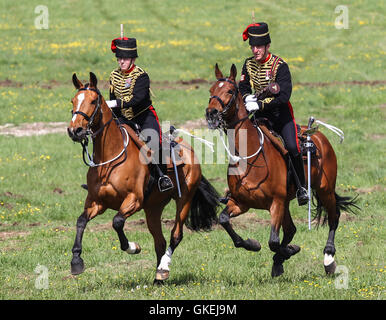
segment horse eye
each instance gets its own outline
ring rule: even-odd
[[[94,100],[90,103],[93,104],[95,105],[97,103],[97,99]]]
[[[233,91],[232,90],[228,90],[228,94],[229,94],[233,95]]]

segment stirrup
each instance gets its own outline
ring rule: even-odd
[[[298,203],[299,206],[302,206],[308,203],[309,199],[307,190],[303,187],[300,187],[296,192],[296,196]]]
[[[160,192],[164,192],[169,190],[173,188],[173,183],[169,177],[165,175],[162,175],[158,180],[158,187]]]

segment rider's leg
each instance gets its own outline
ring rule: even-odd
[[[158,119],[158,117],[153,107],[151,107],[146,111],[144,112],[143,116],[138,119],[140,123],[139,123],[142,129],[141,133],[144,137],[147,142],[148,147],[154,151],[152,156],[151,163],[156,169],[158,176],[159,174],[158,184],[159,190],[162,192],[169,190],[173,188],[173,184],[171,180],[168,176],[163,173],[160,167],[160,158],[162,141],[161,134],[161,128]]]
[[[295,176],[295,181],[297,189],[296,196],[298,200],[298,205],[305,205],[308,201],[308,195],[307,191],[305,187],[306,186],[304,166],[302,156],[301,154],[297,136],[297,131],[295,121],[290,121],[284,125],[281,131],[281,135],[285,142],[286,147],[289,152],[290,156],[290,160],[292,164],[293,172]]]

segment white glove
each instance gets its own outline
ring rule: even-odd
[[[250,112],[255,110],[259,110],[260,108],[257,102],[250,101],[252,102],[247,102],[245,106],[246,106],[247,111]]]
[[[117,107],[117,101],[115,100],[110,100],[106,101],[106,102],[109,108],[112,108]]]
[[[256,95],[248,95],[247,97],[246,95],[245,102],[245,103],[252,102],[257,102],[257,98]]]

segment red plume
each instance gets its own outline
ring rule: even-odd
[[[249,37],[248,33],[248,29],[252,26],[260,26],[260,24],[256,23],[248,25],[246,29],[244,31],[242,35],[244,41],[246,41]]]
[[[116,48],[115,41],[118,40],[129,40],[129,38],[125,37],[121,38],[121,37],[117,38],[116,38],[112,40],[111,44],[111,48],[112,52],[116,53],[114,52],[116,52]]]

